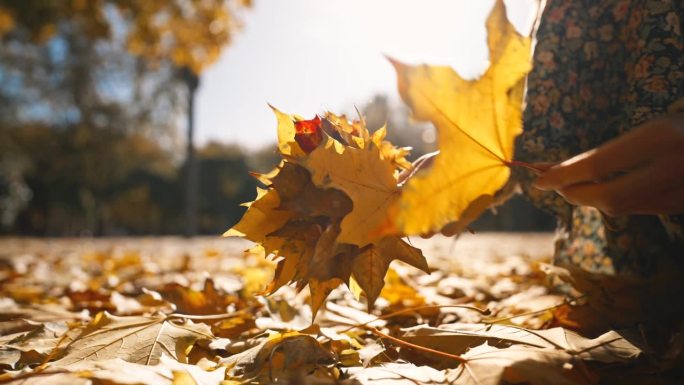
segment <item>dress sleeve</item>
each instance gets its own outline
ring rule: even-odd
[[[684,113],[684,37],[682,28],[684,23],[684,6],[681,1],[666,1],[662,2],[640,1],[631,9],[625,30],[625,36],[630,57],[625,69],[629,85],[629,89],[625,111],[631,126],[636,126],[665,113]],[[661,214],[660,219],[671,238],[684,239],[684,215],[666,216]]]
[[[626,77],[629,85],[625,112],[632,127],[639,125],[650,119],[667,112],[684,98],[684,39],[682,33],[684,18],[684,5],[680,0],[660,1],[638,1],[631,9],[624,32],[629,55],[625,68]]]

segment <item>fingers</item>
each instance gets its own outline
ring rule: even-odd
[[[676,153],[661,158],[654,162],[631,172],[617,177],[608,181],[596,183],[582,183],[560,188],[558,192],[571,203],[581,205],[594,206],[611,216],[639,213],[674,214],[684,205],[684,195],[677,196],[676,192],[684,188],[684,153]]]
[[[666,152],[674,146],[681,146],[684,141],[684,136],[673,127],[672,119],[665,118],[651,121],[593,150],[580,154],[549,169],[536,180],[535,187],[544,190],[558,189],[574,184],[601,181],[618,172],[631,170],[656,157],[662,152]]]
[[[557,165],[551,167],[537,178],[534,183],[535,187],[541,190],[549,190],[562,188],[564,186],[591,181],[598,179],[599,171],[596,166],[596,154],[598,150],[596,149],[580,154],[572,158]]]

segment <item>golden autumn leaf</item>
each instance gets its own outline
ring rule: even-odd
[[[395,237],[385,237],[377,245],[355,256],[352,262],[352,273],[356,282],[365,291],[369,303],[374,303],[377,298],[380,294],[385,284],[385,278],[391,262],[396,259],[416,267],[426,272],[430,272],[427,263],[420,250]]]
[[[264,240],[268,234],[276,230],[286,223],[293,215],[293,213],[279,209],[280,199],[278,192],[272,189],[268,190],[258,189],[256,200],[248,205],[248,209],[238,224],[224,233],[224,236],[241,236],[258,243],[264,242]]]
[[[509,178],[515,137],[522,132],[521,114],[524,79],[531,68],[530,57],[530,39],[519,34],[506,18],[506,10],[502,1],[497,1],[486,22],[488,34],[487,42],[490,54],[490,66],[480,78],[473,80],[462,79],[450,66],[410,66],[393,60],[397,72],[399,92],[417,120],[433,122],[438,131],[440,153],[429,170],[420,172],[406,183],[400,198],[393,205],[388,227],[383,230],[392,233],[417,234],[440,230],[446,224],[456,221],[468,222],[474,219],[491,204],[495,193],[502,188]]]
[[[278,150],[283,157],[302,157],[306,155],[297,142],[296,142],[295,137],[297,133],[295,125],[296,119],[291,115],[283,113],[274,107],[270,105],[269,106],[275,114],[278,122],[277,136],[278,142]]]
[[[317,216],[321,215],[327,217],[337,219],[344,217],[352,210],[352,203],[348,196],[341,191],[333,188],[322,189],[314,186],[309,171],[305,168],[290,162],[284,162],[278,170],[269,180],[269,184],[282,196],[279,208],[297,213],[300,217]]]
[[[354,204],[352,211],[343,219],[338,242],[349,243],[362,247],[374,241],[373,231],[379,226],[386,217],[388,208],[399,196],[399,191],[394,173],[395,169],[391,163],[381,161],[379,148],[373,143],[369,143],[362,149],[347,147],[335,140],[330,139],[326,144],[315,149],[304,162],[304,166],[311,171],[314,184],[320,187],[339,189],[349,196]]]
[[[287,370],[302,368],[311,368],[317,365],[327,365],[335,362],[333,354],[323,348],[319,342],[312,336],[296,332],[287,332],[285,333],[272,333],[257,345],[240,353],[221,359],[221,365],[227,367],[230,376],[234,376],[238,379],[262,379],[258,383],[274,382],[269,377],[273,377],[274,371],[281,376],[286,374]]]
[[[390,142],[385,140],[387,133],[387,128],[385,124],[372,134],[371,140],[380,150],[381,158],[384,160],[389,160],[398,168],[405,170],[411,170],[414,166],[405,158],[410,154],[411,147],[396,147]]]

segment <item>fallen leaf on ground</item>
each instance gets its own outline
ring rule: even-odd
[[[447,376],[449,384],[458,385],[498,385],[504,383],[527,383],[537,385],[580,385],[597,384],[596,377],[588,377],[582,369],[583,363],[579,362],[575,365],[571,355],[561,350],[540,349],[527,346],[514,346],[502,349],[491,346],[485,343],[468,351],[463,357],[468,360],[467,364],[455,369],[451,369]]]
[[[265,339],[258,345],[242,352],[222,359],[221,364],[226,366],[234,378],[245,380],[260,378],[266,381],[270,379],[272,381],[294,370],[306,367],[310,370],[319,365],[332,365],[335,361],[335,357],[321,346],[317,340],[309,335],[296,332],[275,333]]]
[[[559,327],[543,330],[532,330],[519,327],[485,324],[446,324],[436,328],[422,325],[406,329],[402,339],[415,344],[432,348],[440,351],[459,355],[465,353],[469,349],[486,343],[490,346],[498,348],[505,348],[516,345],[524,345],[530,347],[543,349],[560,350],[588,361],[598,361],[606,363],[625,362],[634,360],[642,353],[640,349],[615,331],[609,331],[594,339],[585,338],[574,332]]]
[[[213,339],[209,326],[202,324],[196,324],[191,321],[171,318],[166,316],[146,317],[121,317],[102,312],[97,315],[90,324],[84,327],[64,349],[64,353],[59,360],[55,361],[52,365],[62,367],[79,364],[85,362],[119,358],[129,362],[147,365],[153,365],[159,362],[162,353],[166,353],[176,360],[182,362],[186,360],[187,355],[197,339]]]

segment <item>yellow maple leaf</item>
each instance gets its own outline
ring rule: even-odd
[[[281,199],[280,208],[294,212],[303,217],[323,216],[336,219],[341,218],[351,211],[353,202],[342,192],[335,189],[320,189],[313,186],[310,174],[305,168],[290,162],[284,162],[278,167],[279,173],[273,173],[267,183],[278,192]]]
[[[263,243],[267,235],[283,226],[295,214],[285,210],[279,209],[280,203],[280,198],[278,192],[273,189],[266,190],[258,188],[256,200],[247,204],[248,208],[244,215],[238,223],[222,235],[226,237],[236,236],[243,237],[257,243]]]
[[[380,150],[381,159],[391,161],[396,167],[405,170],[410,170],[414,167],[406,158],[410,153],[411,147],[396,147],[390,142],[385,140],[387,133],[387,128],[385,124],[372,134],[371,140]]]
[[[302,163],[311,173],[313,183],[320,188],[336,188],[347,194],[353,203],[352,211],[342,219],[340,234],[336,242],[353,244],[362,247],[378,239],[373,230],[378,228],[387,216],[387,210],[393,202],[397,200],[399,191],[395,175],[395,170],[391,162],[381,160],[379,148],[372,142],[366,143],[365,148],[356,148],[343,145],[336,140],[328,138],[327,142],[313,151]]]
[[[277,134],[278,136],[278,151],[285,157],[302,157],[306,155],[299,145],[295,140],[296,131],[295,124],[295,120],[293,116],[282,112],[269,104],[269,106],[274,112],[276,116],[278,124]]]
[[[354,280],[367,296],[369,313],[377,298],[380,294],[385,284],[385,278],[391,262],[396,259],[411,265],[429,273],[429,269],[426,260],[419,249],[411,246],[397,237],[386,237],[376,243],[373,247],[367,248],[359,254],[355,255],[351,262],[351,272]]]
[[[498,0],[486,21],[491,65],[478,80],[464,80],[452,68],[443,66],[411,66],[393,61],[398,75],[398,88],[403,99],[411,108],[414,119],[434,122],[438,132],[440,153],[429,170],[419,173],[406,184],[399,199],[393,205],[389,223],[383,230],[390,233],[419,234],[438,230],[448,223],[456,221],[467,222],[474,219],[491,204],[494,195],[509,179],[515,137],[522,132],[521,114],[524,79],[531,68],[530,57],[530,39],[519,34],[507,19],[504,3]]]

